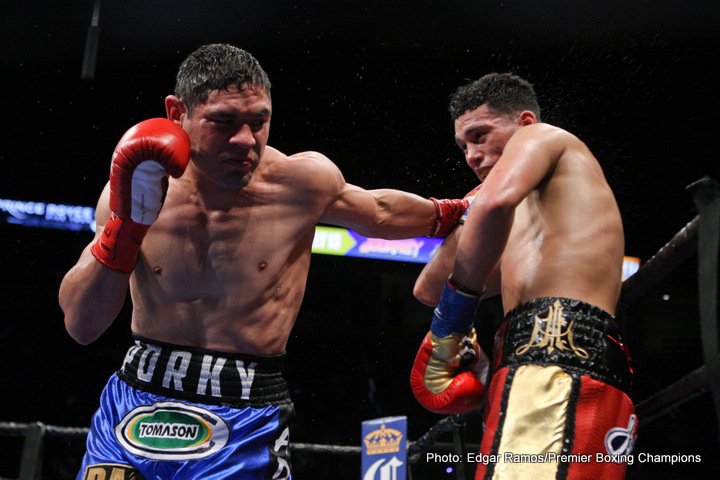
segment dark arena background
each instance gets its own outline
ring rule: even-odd
[[[271,77],[274,108],[270,144],[288,154],[309,149],[325,153],[341,168],[348,182],[368,188],[392,187],[441,198],[462,196],[476,183],[454,142],[446,101],[456,87],[491,71],[513,71],[531,80],[539,94],[544,120],[570,130],[586,142],[600,160],[619,201],[626,232],[626,253],[645,264],[699,213],[687,186],[706,176],[718,181],[718,79],[720,65],[720,4],[716,0],[556,1],[475,0],[417,1],[126,0],[122,1],[4,1],[0,3],[2,87],[0,200],[1,293],[0,364],[1,394],[0,478],[20,478],[24,438],[7,424],[86,428],[107,377],[119,366],[130,338],[128,306],[101,339],[88,347],[75,344],[65,332],[57,298],[58,284],[91,238],[92,233],[16,223],[13,208],[33,202],[93,207],[108,174],[110,154],[122,132],[142,119],[164,115],[163,98],[172,91],[176,67],[187,54],[203,43],[228,42],[254,53]],[[317,254],[313,258],[306,298],[288,348],[287,376],[298,415],[291,441],[304,444],[360,446],[360,421],[385,416],[407,415],[409,443],[419,438],[443,417],[425,412],[413,399],[407,378],[417,348],[430,323],[431,311],[412,298],[412,285],[423,264]],[[706,348],[717,344],[717,330],[701,336],[699,291],[708,284],[698,278],[699,257],[694,237],[669,252],[681,251],[620,313],[635,368],[634,400],[640,403],[695,371],[695,384],[675,396],[640,419],[639,435],[628,479],[716,478],[720,468],[718,420],[713,398],[720,372],[711,365],[719,356]],[[40,463],[30,478],[74,479],[84,447],[82,436],[45,435]],[[359,479],[359,456],[297,450],[292,457],[297,479]],[[457,478],[451,464],[427,462],[423,456],[409,467],[413,479]],[[469,417],[464,433],[468,448],[476,448],[482,427],[478,417]],[[447,451],[454,438],[448,433],[437,437],[437,451]],[[674,454],[678,460],[638,461],[641,451],[651,458]],[[89,29],[97,43],[86,44]]]

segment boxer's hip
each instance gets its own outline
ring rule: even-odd
[[[522,304],[508,312],[496,338],[496,366],[500,368],[507,366],[528,364],[545,365],[556,365],[583,375],[587,375],[614,386],[627,393],[630,389],[632,373],[627,350],[622,341],[616,319],[607,312],[595,306],[578,300],[559,297],[541,297]]]

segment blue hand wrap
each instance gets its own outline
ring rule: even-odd
[[[445,285],[438,304],[433,313],[433,317],[430,330],[434,335],[440,338],[444,337],[453,333],[458,333],[465,334],[471,331],[473,327],[475,312],[480,300],[480,296],[460,292],[449,280]]]

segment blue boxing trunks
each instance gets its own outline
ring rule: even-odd
[[[110,378],[101,396],[99,409],[94,415],[78,480],[222,479],[245,480],[291,479],[288,449],[290,421],[293,415],[293,406],[281,371],[284,355],[257,356],[225,353],[163,343],[136,337],[135,344],[128,350],[121,369]]]

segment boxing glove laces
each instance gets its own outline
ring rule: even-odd
[[[91,246],[91,251],[97,260],[112,270],[125,273],[131,272],[135,265],[141,244],[148,230],[159,214],[167,187],[167,175],[177,178],[182,175],[189,161],[190,153],[190,140],[183,128],[166,118],[153,118],[139,123],[126,132],[118,143],[112,157],[110,175],[110,217],[97,241]]]

